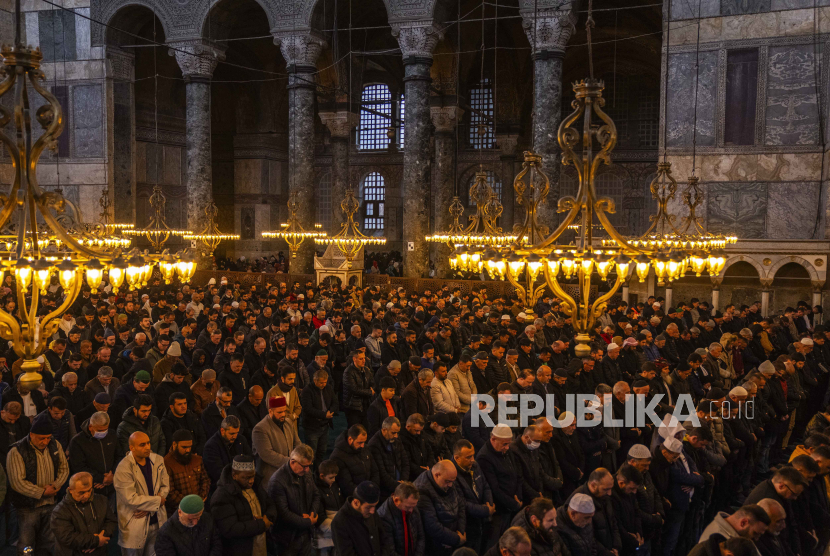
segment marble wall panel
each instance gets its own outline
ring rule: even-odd
[[[70,10],[49,10],[38,12],[38,32],[40,40],[40,45],[45,61],[62,60],[77,60],[77,49],[75,21],[76,17],[74,12]]]
[[[808,145],[817,143],[819,134],[818,123],[818,109],[815,82],[815,58],[812,45],[788,45],[769,48],[769,59],[767,83],[767,98],[765,114],[766,122],[765,145]]]
[[[702,18],[720,16],[720,6],[721,0],[671,0],[671,16],[672,20],[689,19],[696,19],[699,13]]]
[[[103,117],[103,109],[102,90],[101,85],[92,85],[74,86],[73,91],[74,156],[80,158],[99,158],[104,156]]]
[[[809,239],[813,238],[818,216],[817,209],[819,205],[820,187],[818,182],[798,182],[794,183],[774,183],[769,185],[766,224],[766,234],[769,239]]]
[[[691,147],[695,131],[693,123],[694,109],[695,53],[681,53],[672,55],[669,60],[669,72],[667,122],[668,122],[667,141],[669,147]],[[699,63],[697,95],[697,146],[715,146],[715,128],[717,88],[717,72],[718,56],[717,52],[700,52]]]
[[[740,236],[745,239],[757,239],[765,237],[766,229],[765,224],[768,204],[767,195],[768,183],[757,183],[724,182],[707,184],[707,197],[708,229],[713,232]]]

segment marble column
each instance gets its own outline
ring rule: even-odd
[[[187,228],[195,233],[200,233],[206,228],[208,220],[205,211],[212,201],[211,112],[211,83],[212,75],[219,61],[224,58],[224,51],[201,39],[169,43],[175,50],[171,51],[181,69],[186,85],[186,169],[185,180],[187,192]]]
[[[672,307],[673,289],[672,285],[673,284],[669,283],[666,285],[664,299],[665,297],[665,303],[664,308]]]
[[[812,306],[822,305],[822,293],[823,281],[812,281],[813,290],[812,297]],[[822,324],[821,317],[823,316],[818,314],[813,317],[819,319],[813,324]]]
[[[621,288],[621,299],[626,303],[630,302],[629,301],[629,296],[630,292],[628,283],[626,282]]]
[[[716,284],[713,288],[712,293],[712,311],[715,312],[719,310],[719,298],[720,292],[719,285]]]
[[[448,230],[453,220],[449,212],[449,208],[456,193],[461,194],[456,188],[455,179],[456,159],[455,136],[456,128],[462,117],[464,110],[454,106],[431,106],[430,111],[431,119],[435,128],[434,143],[434,158],[432,196],[433,228],[430,232],[444,231]],[[450,248],[445,244],[433,244],[432,256],[438,276],[444,278],[449,277],[449,262]]]
[[[402,185],[403,223],[403,241],[414,246],[413,251],[405,247],[403,253],[403,274],[408,277],[422,277],[427,275],[429,264],[429,246],[424,237],[429,234],[430,208],[428,204],[431,178],[430,165],[430,150],[431,118],[429,105],[431,77],[432,51],[441,36],[439,28],[431,22],[392,22],[392,34],[398,41],[402,52],[405,69],[405,131],[404,166]]]
[[[286,62],[289,76],[288,89],[289,128],[288,133],[289,155],[289,193],[296,192],[303,201],[299,205],[298,217],[301,224],[307,229],[311,229],[314,223],[316,202],[316,190],[313,179],[315,115],[314,108],[316,85],[315,81],[316,61],[325,43],[321,38],[310,31],[296,33],[276,34],[275,39]],[[313,242],[303,242],[295,259],[291,260],[291,271],[295,273],[311,273],[313,269],[313,261],[315,246]]]
[[[762,280],[761,283],[764,289],[762,290],[761,297],[761,316],[765,317],[769,316],[769,312],[770,292],[771,280]]]
[[[542,156],[542,170],[550,177],[551,188],[546,201],[539,206],[538,213],[540,222],[554,229],[558,221],[557,210],[557,203],[560,196],[559,179],[561,164],[557,135],[561,117],[562,85],[562,69],[565,47],[574,30],[576,15],[572,9],[541,9],[536,11],[523,11],[523,26],[531,46],[534,68],[533,140],[531,148],[535,153]]]
[[[332,222],[332,230],[327,230],[331,235],[340,230],[340,226],[345,220],[345,215],[341,209],[340,205],[346,194],[346,190],[349,186],[349,138],[353,128],[359,123],[359,116],[353,112],[346,111],[320,112],[320,117],[331,133],[332,173],[331,190],[333,215]]]

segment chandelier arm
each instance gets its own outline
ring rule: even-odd
[[[603,228],[621,247],[620,252],[640,254],[651,254],[653,251],[634,246],[616,230],[611,223],[603,210],[597,210],[596,215]]]
[[[579,158],[572,148],[579,142],[579,134],[575,129],[570,127],[582,114],[585,110],[584,103],[579,103],[571,114],[564,119],[560,124],[557,136],[559,145],[563,152],[562,157],[562,161],[563,167],[573,163],[581,183],[583,179],[582,171],[578,164]]]
[[[32,325],[30,316],[33,311],[36,314],[37,301],[39,296],[38,291],[34,283],[34,278],[32,277],[30,286],[32,289],[32,307],[35,307],[31,312],[26,302],[25,293],[22,287],[18,286],[17,288],[18,308],[22,320],[28,325]]]
[[[0,330],[0,334],[4,339],[12,341],[13,350],[20,356],[24,358],[25,352],[20,346],[24,345],[20,340],[20,336],[21,332],[20,325],[15,319],[4,310],[0,309],[0,321],[4,326]]]
[[[530,306],[531,310],[534,308],[536,303],[541,296],[544,292],[547,287],[545,280],[542,280],[540,285],[535,287],[532,298]]]
[[[77,299],[83,284],[83,271],[79,268],[75,270],[75,278],[72,289],[66,296],[62,304],[54,310],[41,319],[41,326],[42,328],[49,325],[54,318],[66,312],[73,302]]]
[[[102,252],[86,247],[78,242],[64,229],[53,215],[44,207],[38,204],[40,213],[46,223],[59,239],[74,251],[85,255],[91,258],[96,258],[107,261],[120,255],[121,247],[116,248],[112,253]]]
[[[32,147],[28,163],[33,171],[43,151],[46,147],[57,148],[57,137],[63,132],[64,126],[63,110],[57,98],[48,90],[41,85],[39,81],[42,74],[38,69],[28,71],[30,81],[35,90],[44,98],[48,101],[52,111],[52,118],[47,129],[45,131]],[[40,193],[41,191],[36,179],[30,178],[30,182],[34,182],[35,191]],[[38,121],[42,124],[44,120],[40,115],[42,107],[38,111]]]
[[[524,287],[514,277],[512,272],[508,269],[506,273],[505,273],[509,283],[513,286],[517,293],[520,298],[524,298],[526,295],[526,291]]]
[[[556,296],[562,299],[565,304],[565,313],[573,316],[575,309],[577,306],[575,301],[560,285],[556,277],[551,275],[546,264],[543,270],[546,284],[547,284]]]
[[[545,238],[543,242],[537,246],[539,249],[548,248],[554,244],[558,239],[577,218],[581,209],[578,202],[572,197],[565,197],[559,200],[559,208],[563,210],[563,206],[567,207],[570,203],[570,209],[564,208],[564,210],[570,210],[570,211],[563,221],[549,236]]]

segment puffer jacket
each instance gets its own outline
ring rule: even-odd
[[[528,519],[526,508],[518,513],[513,519],[511,526],[519,527],[525,530],[530,538],[531,542],[531,556],[570,556],[569,552],[556,530],[549,531],[545,531],[538,529],[532,525]]]
[[[210,513],[203,513],[197,524],[192,528],[181,524],[177,512],[160,528],[155,543],[155,556],[222,556],[222,545],[218,529]]]
[[[116,457],[126,454],[129,450],[129,438],[131,434],[138,431],[146,433],[149,436],[153,453],[158,454],[166,454],[166,444],[163,432],[158,417],[151,414],[145,423],[142,423],[135,414],[132,407],[125,410],[122,416],[122,420],[117,429],[118,444]]]
[[[210,509],[219,530],[224,556],[235,556],[241,554],[251,554],[253,550],[253,538],[267,531],[264,520],[254,518],[249,504],[242,492],[241,488],[232,478],[230,464],[223,469],[215,492],[210,499]],[[273,522],[277,522],[277,511],[274,502],[263,489],[260,478],[255,476],[253,490],[260,504],[262,515],[267,516]]]
[[[409,460],[407,452],[399,438],[390,443],[383,436],[383,432],[379,429],[366,445],[379,475],[381,494],[381,499],[391,495],[401,480],[408,480],[410,475]]]
[[[430,532],[426,539],[426,547],[429,552],[443,554],[449,552],[463,544],[457,532],[466,533],[466,503],[463,495],[460,490],[453,487],[446,491],[438,487],[433,478],[431,472],[424,472],[414,482],[420,493],[418,505],[423,522],[423,529]]]
[[[115,431],[109,429],[106,436],[99,440],[90,433],[88,428],[89,424],[86,420],[81,427],[81,431],[70,441],[68,461],[72,475],[83,471],[91,473],[94,485],[102,483],[106,473],[115,471],[116,448],[117,440]],[[111,483],[102,489],[98,489],[96,493],[107,497],[115,491]]]
[[[361,370],[351,364],[344,372],[342,380],[343,382],[343,403],[342,408],[352,410],[361,411],[365,411],[370,404],[373,396],[371,390],[373,383],[373,374],[370,366],[366,366]]]
[[[151,453],[149,459],[152,465],[153,494],[149,495],[143,474],[132,454],[128,453],[120,462],[114,475],[119,526],[119,547],[131,549],[143,549],[148,535],[151,516],[154,512],[158,519],[158,524],[160,528],[167,519],[166,510],[160,499],[169,495],[169,478],[162,457],[155,453]],[[134,516],[137,511],[150,512],[142,518]]]
[[[594,536],[592,523],[588,523],[585,527],[580,528],[575,525],[568,515],[567,506],[564,505],[557,509],[557,524],[555,528],[572,556],[596,556],[599,552],[600,545]]]
[[[593,529],[593,534],[597,541],[598,545],[598,554],[608,556],[612,555],[611,550],[616,549],[618,553],[622,554],[622,541],[620,535],[619,525],[611,503],[611,497],[607,496],[600,499],[592,495],[587,484],[583,484],[574,491],[565,503],[566,507],[574,494],[585,494],[591,497],[594,503],[595,511],[592,521]]]
[[[315,486],[312,473],[308,472],[301,477],[291,472],[289,460],[271,476],[267,491],[268,496],[274,501],[279,518],[272,527],[272,534],[275,540],[282,546],[289,546],[294,540],[302,535],[307,535],[310,539],[313,533],[314,525],[309,519],[303,517],[303,514],[315,513],[319,515],[325,515],[319,492]],[[306,508],[300,505],[300,500],[305,500]]]
[[[100,494],[94,494],[88,502],[81,504],[76,502],[69,493],[61,502],[56,505],[50,516],[51,529],[57,541],[54,546],[54,556],[106,556],[108,547],[99,545],[97,534],[103,530],[106,537],[112,537],[116,530],[118,523],[116,514],[110,509],[107,497]],[[92,548],[93,552],[84,552]]]
[[[411,556],[424,556],[425,550],[425,536],[420,512],[417,507],[406,515],[394,505],[392,498],[388,498],[377,510],[380,528],[385,531],[385,535],[381,537],[384,545],[384,551],[387,556],[399,556],[407,553]],[[404,536],[403,519],[406,519],[409,547],[404,547]]]
[[[379,472],[367,448],[356,449],[349,445],[347,439],[347,431],[343,431],[335,442],[335,447],[330,458],[338,463],[339,471],[336,479],[342,494],[347,497],[352,495],[357,485],[364,481],[369,480],[379,485]]]

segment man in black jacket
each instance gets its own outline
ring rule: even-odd
[[[339,556],[381,556],[385,554],[383,548],[387,543],[385,538],[386,534],[383,528],[379,526],[378,519],[374,512],[379,501],[380,491],[378,486],[370,481],[364,481],[354,489],[353,496],[349,497],[332,521],[332,529],[335,547]]]
[[[366,364],[366,356],[364,352],[355,351],[350,354],[351,363],[343,375],[343,408],[346,414],[348,426],[361,424],[366,427],[366,411],[375,393],[373,386],[373,372]]]
[[[393,416],[385,419],[382,424],[380,430],[376,432],[368,442],[367,447],[378,471],[381,497],[384,500],[394,492],[400,482],[407,480],[410,475],[410,468],[407,453],[399,438],[401,428],[399,419]]]
[[[564,543],[554,528],[556,524],[556,509],[552,501],[546,498],[540,497],[535,499],[525,508],[516,514],[512,522],[512,527],[521,527],[528,535],[531,541],[531,556],[560,556],[565,552]]]
[[[322,504],[319,492],[315,486],[311,469],[314,458],[314,452],[309,446],[300,444],[292,450],[288,461],[272,475],[267,490],[268,496],[274,501],[277,511],[277,518],[272,528],[272,535],[281,548],[281,552],[303,556],[312,554],[312,544],[313,532],[322,512]]]
[[[509,448],[513,438],[512,430],[506,424],[497,424],[493,429],[489,440],[477,455],[476,460],[480,467],[484,476],[491,488],[496,508],[493,518],[490,542],[491,546],[502,532],[508,528],[513,518],[523,505],[522,500],[522,488],[523,482],[522,467],[515,459],[515,455],[509,452]]]
[[[324,370],[319,370],[312,376],[312,382],[303,389],[300,395],[300,400],[303,410],[301,416],[306,443],[314,449],[315,457],[314,463],[316,469],[325,457],[328,447],[328,438],[329,432],[333,427],[333,417],[339,412],[339,401],[330,380],[328,372]]]
[[[243,434],[250,443],[253,428],[268,414],[267,406],[264,402],[265,394],[260,385],[254,385],[249,388],[247,397],[236,406],[237,415],[240,419],[242,426],[241,430]]]
[[[611,503],[611,495],[614,483],[614,478],[608,470],[600,467],[596,469],[590,474],[586,483],[579,487],[572,493],[571,498],[579,494],[585,494],[592,498],[595,510],[592,520],[594,535],[597,541],[597,556],[611,556],[615,554],[622,554],[622,540],[620,536],[620,531],[616,516]]]
[[[171,446],[173,434],[178,430],[184,429],[189,431],[193,437],[193,441],[192,452],[199,455],[203,453],[205,442],[205,434],[203,429],[194,413],[188,407],[188,402],[186,397],[183,393],[175,392],[170,395],[167,408],[161,420],[161,427],[166,440],[165,445]]]
[[[108,550],[107,545],[117,528],[118,520],[105,495],[94,492],[92,474],[85,472],[78,472],[70,477],[66,496],[53,510],[50,517],[50,526],[55,539],[54,556],[71,556],[82,552],[91,556],[106,556]]]
[[[278,518],[275,503],[262,487],[260,480],[255,471],[254,459],[250,454],[235,456],[231,464],[224,467],[213,495],[209,498],[211,511],[219,529],[223,556],[235,556],[240,554],[261,555],[266,553],[266,532]],[[256,517],[252,510],[252,499],[258,501],[260,517]]]
[[[406,480],[414,481],[423,471],[430,469],[435,462],[435,459],[429,444],[425,439],[422,433],[425,426],[425,420],[420,414],[416,413],[409,416],[406,421],[405,427],[401,432],[401,440],[408,457],[410,474]]]
[[[493,499],[492,492],[478,465],[474,460],[475,453],[472,443],[463,439],[456,442],[453,449],[453,459],[457,472],[457,480],[456,485],[462,490],[466,504],[466,529],[467,541],[465,546],[473,549],[479,554],[483,553],[487,548],[484,543],[491,516],[495,513],[496,509]]]
[[[25,437],[28,433],[31,425],[30,419],[23,414],[21,404],[15,401],[5,403],[0,411],[0,454],[1,462],[5,462],[8,451],[11,445]]]
[[[385,533],[384,546],[385,551],[388,556],[407,554],[411,556],[424,556],[425,550],[425,537],[421,515],[417,506],[420,496],[419,490],[411,482],[403,481],[397,485],[392,495],[378,508],[377,513],[382,529]]]
[[[339,467],[337,478],[338,484],[343,494],[353,492],[360,483],[370,481],[376,485],[379,485],[379,474],[369,451],[366,447],[367,437],[366,429],[361,425],[354,425],[341,434],[336,441],[334,450],[331,455],[331,459],[337,462]]]
[[[637,493],[643,482],[643,475],[634,467],[628,464],[623,464],[617,472],[614,478],[614,484],[611,495],[611,503],[616,516],[623,548],[622,553],[628,554],[633,553],[645,543],[643,526],[641,518],[641,513],[637,499]]]
[[[585,464],[585,457],[576,434],[576,421],[573,414],[566,411],[559,415],[559,428],[555,430],[551,439],[556,457],[562,471],[563,478],[562,497],[567,498],[580,483],[584,472],[582,470]]]
[[[244,455],[251,456],[252,452],[250,445],[244,437],[239,434],[241,424],[238,417],[230,414],[221,424],[220,429],[206,441],[203,457],[203,463],[211,481],[211,493],[215,490],[224,469],[234,461],[235,457]]]
[[[115,430],[110,428],[110,420],[108,414],[104,412],[97,412],[81,425],[81,431],[73,437],[69,444],[69,452],[68,461],[71,473],[91,473],[93,492],[108,497],[114,492],[113,477],[116,465],[115,457],[117,442],[117,435]]]
[[[455,465],[450,461],[442,460],[437,463],[428,471],[421,474],[414,483],[420,492],[418,507],[422,517],[424,530],[427,532],[426,547],[430,555],[449,556],[457,548],[466,544],[466,501],[462,492],[453,487],[458,475]]]

